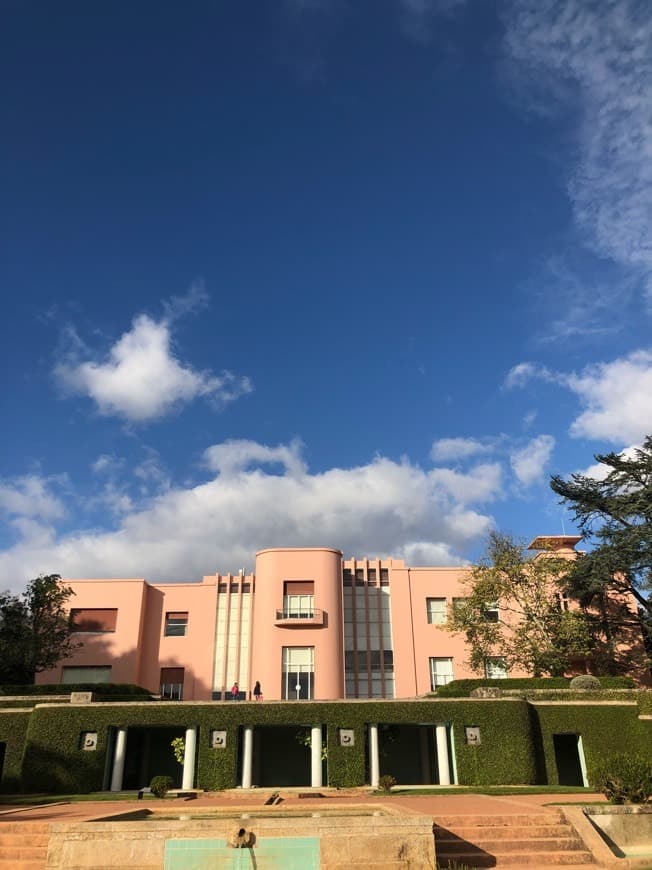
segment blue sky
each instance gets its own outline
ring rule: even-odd
[[[0,468],[0,585],[17,590],[36,573],[198,580],[202,574],[251,567],[255,550],[270,546],[336,545],[348,555],[395,555],[415,564],[450,564],[477,557],[492,526],[524,538],[574,529],[547,486],[550,474],[588,469],[594,453],[636,446],[652,428],[652,170],[652,22],[646,4],[625,0],[374,0],[291,0],[254,3],[5,2],[0,7],[0,73],[3,121],[0,142],[0,263],[4,444]]]

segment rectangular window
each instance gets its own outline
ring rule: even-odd
[[[390,581],[389,580],[389,570],[386,568],[380,568],[380,586],[388,586]]]
[[[489,657],[485,659],[485,677],[489,679],[502,679],[508,677],[508,671],[504,657],[498,656],[496,657]]]
[[[355,586],[364,586],[364,569],[355,569]]]
[[[109,683],[111,679],[111,666],[63,666],[61,684],[104,683]]]
[[[293,700],[308,700],[314,698],[314,647],[282,647],[282,698]]]
[[[569,611],[569,598],[565,592],[561,592],[557,594],[558,607],[562,611]]]
[[[434,691],[440,686],[445,685],[453,680],[453,661],[452,657],[448,658],[444,658],[430,657],[429,661],[430,665],[430,670],[431,690]]]
[[[101,608],[97,609],[79,608],[74,608],[70,610],[71,632],[78,633],[104,633],[117,631],[116,630],[118,608]]]
[[[377,573],[375,568],[368,568],[368,585],[373,586],[377,585]]]
[[[353,586],[353,578],[351,569],[345,568],[343,571],[343,586],[348,587]]]
[[[454,597],[452,600],[452,605],[453,615],[457,617],[463,614],[467,599],[462,597]]]
[[[187,632],[188,620],[188,612],[167,612],[165,615],[164,636],[168,637],[173,636],[185,636]]]
[[[314,580],[306,580],[304,581],[284,581],[283,619],[294,618],[309,619],[314,618]]]
[[[427,618],[428,624],[434,624],[439,625],[445,623],[447,615],[445,598],[426,598]]]
[[[499,623],[499,610],[497,602],[490,602],[485,605],[482,611],[483,617],[486,622],[495,623]]]
[[[161,697],[174,700],[182,700],[184,676],[185,669],[177,667],[160,668],[160,691]]]

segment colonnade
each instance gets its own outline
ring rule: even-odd
[[[444,724],[434,725],[435,743],[438,777],[438,785],[451,785],[451,771],[449,759],[449,740],[448,727]],[[122,726],[116,729],[114,754],[110,785],[110,791],[122,791],[123,783],[127,738],[127,729]],[[186,728],[185,735],[185,748],[182,779],[182,789],[187,790],[194,788],[197,736],[198,728],[194,725]],[[253,726],[246,725],[243,727],[241,788],[246,789],[252,788],[254,731]],[[322,724],[311,726],[311,781],[310,785],[314,788],[322,788]],[[377,788],[379,783],[380,769],[379,724],[368,724],[368,755],[371,787]],[[422,763],[429,763],[427,733],[422,730],[421,745]]]

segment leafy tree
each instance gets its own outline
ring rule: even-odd
[[[529,558],[521,545],[505,534],[493,532],[489,535],[485,556],[472,568],[464,589],[465,597],[453,603],[447,625],[448,630],[465,634],[470,650],[469,664],[474,671],[481,672],[488,657],[503,657],[508,668],[519,667],[536,677],[546,674],[561,676],[568,669],[571,656],[586,656],[590,650],[591,642],[585,615],[580,611],[563,609],[559,595],[563,588],[565,575],[569,567],[568,560],[549,553],[540,554],[538,558]]]
[[[0,684],[24,685],[33,683],[36,673],[53,667],[62,659],[69,657],[80,644],[72,639],[69,615],[64,606],[73,592],[69,587],[62,585],[60,575],[55,574],[38,577],[30,581],[21,596],[6,592],[0,594]]]
[[[569,577],[571,587],[584,603],[593,603],[609,592],[623,593],[633,596],[646,618],[652,619],[652,600],[650,596],[652,576],[652,436],[647,436],[642,446],[629,453],[597,454],[594,459],[603,467],[603,479],[576,473],[566,480],[559,476],[551,477],[551,489],[561,497],[561,502],[570,506],[579,529],[586,541],[594,544],[593,549],[575,563]]]

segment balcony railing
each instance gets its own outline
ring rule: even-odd
[[[324,614],[321,609],[311,608],[306,608],[301,610],[287,609],[280,609],[275,611],[275,624],[280,625],[293,626],[304,625],[323,625],[324,621]]]

